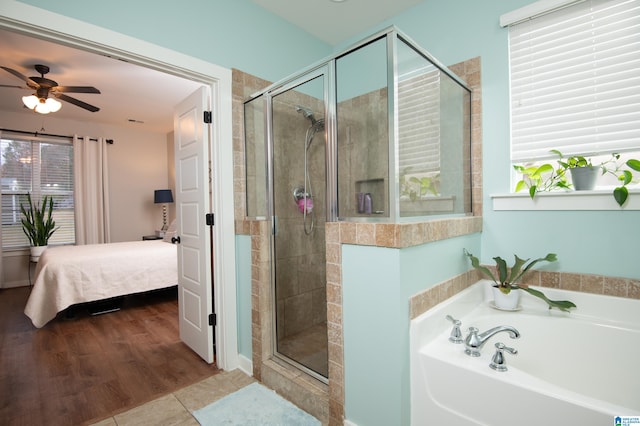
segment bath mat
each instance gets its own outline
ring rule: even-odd
[[[318,419],[303,411],[290,402],[281,397],[275,392],[258,383],[253,383],[193,413],[198,422],[203,426],[217,425],[268,426],[318,426],[322,424]]]

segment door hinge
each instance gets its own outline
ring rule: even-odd
[[[214,226],[214,213],[207,213],[205,216],[205,221],[207,226]]]
[[[204,118],[203,116],[204,123],[209,124],[213,123],[212,122],[212,112],[210,111],[204,111]]]
[[[208,321],[209,319],[209,325],[211,326],[215,326],[217,325],[217,321],[216,314],[214,313],[210,313],[209,316]]]

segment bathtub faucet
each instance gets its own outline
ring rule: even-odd
[[[469,333],[465,340],[465,353],[470,356],[475,357],[480,356],[480,350],[491,337],[500,332],[508,332],[511,338],[515,339],[520,337],[520,333],[512,326],[499,326],[490,329],[482,333],[478,334],[479,330],[475,327],[469,327]]]

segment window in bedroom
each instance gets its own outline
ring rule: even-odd
[[[568,1],[557,0],[560,9],[554,11],[538,10],[535,17],[515,16],[544,3],[539,2],[501,17],[503,26],[509,25],[511,112],[511,160],[513,164],[532,164],[551,161],[554,165],[557,157],[549,152],[552,148],[558,150],[566,156],[583,155],[592,157],[594,165],[610,158],[612,153],[617,152],[628,158],[639,158],[640,146],[640,0],[587,0],[565,7]],[[610,182],[602,182],[603,186],[616,184],[615,179]]]
[[[0,143],[1,150],[2,212],[2,248],[6,249],[28,247],[28,240],[22,230],[20,204],[26,201],[26,194],[31,192],[32,200],[40,202],[45,195],[52,196],[54,201],[54,220],[59,227],[50,240],[50,244],[75,243],[73,179],[73,148],[70,141],[49,140],[39,137],[13,137],[3,133]]]

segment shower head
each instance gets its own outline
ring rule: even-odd
[[[309,119],[312,123],[313,124],[315,124],[317,120],[315,118],[312,111],[308,108],[300,106],[301,105],[297,105],[295,106],[296,112],[302,113],[305,118]]]

